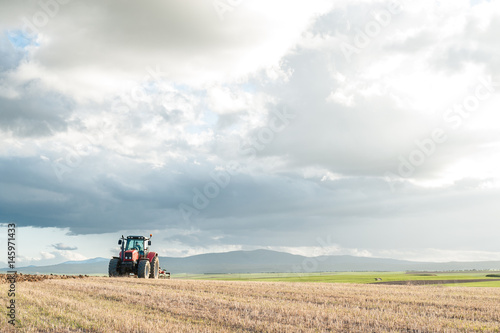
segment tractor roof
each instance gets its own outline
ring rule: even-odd
[[[127,239],[139,239],[146,240],[149,238],[142,236],[127,236]]]

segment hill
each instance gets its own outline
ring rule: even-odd
[[[94,258],[85,260],[77,261],[67,261],[62,264],[80,264],[95,263],[104,262],[108,263],[109,262],[109,258],[98,257]]]
[[[161,257],[160,264],[172,273],[194,273],[198,274],[209,273],[255,273],[278,272],[314,272],[337,271],[420,271],[479,270],[500,269],[500,261],[482,262],[457,262],[439,263],[419,262],[381,258],[357,257],[348,255],[308,257],[286,253],[267,250],[256,250],[252,251],[236,251],[221,253],[202,254],[183,258]]]
[[[238,251],[204,254],[181,258],[173,257],[160,257],[160,266],[173,274],[182,273],[200,274],[209,273],[265,273],[274,272],[278,273],[293,272],[298,272],[355,271],[437,271],[464,270],[479,270],[500,269],[500,261],[435,263],[407,261],[392,259],[346,256],[327,256],[309,257],[268,250],[255,250],[253,251]],[[55,265],[22,267],[17,268],[18,272],[34,274],[107,274],[108,258],[95,258],[90,260],[80,261],[71,261]],[[9,270],[5,268],[0,271]]]

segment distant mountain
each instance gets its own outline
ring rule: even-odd
[[[267,250],[255,250],[253,251],[238,251],[204,254],[181,258],[173,257],[160,257],[160,266],[173,274],[180,273],[202,274],[207,273],[257,273],[274,272],[278,273],[293,272],[307,273],[312,272],[343,271],[438,271],[461,270],[484,270],[491,269],[500,270],[500,261],[435,263],[407,261],[402,260],[364,257],[357,257],[345,255],[339,256],[329,256],[307,257],[286,253]],[[94,258],[89,260],[77,261],[70,261],[56,265],[21,267],[15,269],[19,272],[35,274],[107,274],[108,263],[110,258]],[[7,271],[7,267],[0,270]]]
[[[232,273],[255,272],[271,272],[290,271],[291,267],[297,263],[301,263],[304,257],[287,253],[265,250],[255,250],[253,251],[236,251],[221,253],[213,253],[197,255],[183,258],[169,257],[160,257],[160,266],[165,268],[172,273]]]
[[[77,274],[75,275],[83,274],[107,274],[109,259],[105,261],[100,261],[88,263],[63,263],[55,265],[42,266],[38,266],[16,267],[16,271],[19,273],[32,274]],[[1,271],[6,271],[10,269],[4,268],[0,270]]]
[[[68,261],[61,263],[64,264],[86,264],[90,263],[109,262],[110,258],[107,258],[98,257],[94,258],[85,260],[77,261]]]
[[[500,269],[500,262],[460,262],[438,263],[419,262],[391,259],[364,257],[357,257],[348,255],[308,257],[286,253],[267,250],[255,250],[253,251],[236,251],[221,253],[202,254],[183,258],[167,257],[160,257],[160,266],[172,273],[247,273],[270,272],[315,272],[338,271],[392,271],[431,270],[435,271],[444,270]]]

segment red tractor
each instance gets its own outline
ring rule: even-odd
[[[128,236],[125,239],[122,234],[122,238],[118,240],[118,245],[121,245],[121,251],[118,257],[114,257],[109,261],[108,272],[110,277],[114,277],[128,275],[132,274],[136,275],[140,278],[152,278],[157,279],[159,275],[159,261],[158,254],[149,250],[152,234],[149,238],[142,236]]]

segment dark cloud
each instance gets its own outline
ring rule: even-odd
[[[50,93],[42,95],[37,89],[35,83],[25,86],[21,96],[14,98],[4,98],[0,97],[0,130],[12,133],[12,135],[19,137],[38,137],[51,136],[58,132],[67,130],[67,120],[72,110],[72,104],[65,98],[59,95]]]
[[[377,178],[358,178],[321,181],[317,178],[304,179],[296,175],[234,175],[228,186],[203,209],[188,221],[184,220],[178,209],[180,203],[191,205],[195,188],[203,192],[204,186],[213,180],[208,176],[210,170],[200,170],[195,174],[188,167],[184,175],[172,174],[168,170],[139,172],[140,165],[119,170],[121,175],[112,178],[92,175],[94,171],[83,166],[61,184],[51,173],[50,165],[43,167],[43,163],[27,159],[22,163],[3,160],[1,171],[10,181],[2,183],[0,202],[3,222],[17,221],[20,226],[27,225],[42,227],[68,227],[73,234],[87,234],[113,232],[121,230],[153,230],[176,229],[192,230],[196,232],[166,237],[165,242],[208,247],[215,244],[226,245],[238,244],[248,246],[314,246],[319,236],[329,235],[334,243],[342,246],[367,248],[456,246],[467,240],[467,233],[463,233],[479,205],[491,213],[498,192],[483,192],[480,185],[485,182],[469,180],[448,188],[437,190],[425,190],[407,183],[393,193],[385,181]],[[496,214],[486,214],[474,222],[482,228],[493,224]],[[488,237],[478,231],[477,237]]]

